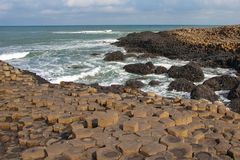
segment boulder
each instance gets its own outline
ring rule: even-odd
[[[166,68],[162,66],[157,66],[155,70],[155,74],[162,74],[167,73],[167,68]]]
[[[201,82],[204,78],[204,74],[202,70],[198,64],[194,63],[192,63],[192,62],[188,64],[181,67],[176,66],[172,66],[168,71],[168,73],[169,77],[176,78],[184,78],[190,81],[197,82]]]
[[[126,72],[137,74],[141,75],[145,75],[154,73],[155,68],[153,64],[150,62],[149,62],[145,64],[141,63],[131,64],[124,66],[123,70],[124,68]]]
[[[160,84],[161,82],[157,80],[153,80],[149,82],[149,85],[152,86],[156,86]]]
[[[171,90],[169,91],[173,90],[186,92],[190,92],[196,87],[194,83],[183,78],[179,78],[179,79],[174,80],[176,81],[171,82],[168,88],[168,90]]]
[[[215,94],[215,93],[209,86],[203,85],[198,85],[198,86],[194,88],[191,92],[191,98],[194,99],[198,99],[196,100],[202,99],[206,99],[210,101],[217,101],[219,97]]]
[[[140,81],[133,79],[131,79],[127,81],[126,84],[127,87],[136,88],[140,88],[144,87],[144,83],[143,83]]]
[[[240,84],[238,85],[230,91],[227,98],[230,99],[240,98]]]
[[[230,109],[231,107],[231,110],[235,112],[240,113],[240,98],[235,98],[237,99],[233,99],[230,104],[229,107]]]
[[[110,53],[108,53],[106,54],[104,60],[107,61],[124,61],[125,60],[125,56],[122,52],[118,51]]]
[[[224,76],[219,76],[211,78],[205,81],[203,84],[208,86],[214,90],[216,91],[223,90],[230,90],[237,86],[239,82],[238,78],[236,77],[235,77],[228,75],[222,75]]]

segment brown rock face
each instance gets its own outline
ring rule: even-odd
[[[197,28],[181,29],[170,31],[163,31],[158,33],[148,32],[136,33],[132,33],[124,37],[119,39],[119,41],[115,43],[115,45],[123,47],[129,52],[151,53],[148,55],[163,56],[173,59],[180,59],[190,61],[194,61],[198,62],[204,66],[217,67],[222,67],[233,68],[239,70],[240,55],[238,55],[240,46],[240,25],[236,25],[234,26],[226,26],[211,28]]]

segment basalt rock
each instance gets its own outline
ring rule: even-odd
[[[202,70],[199,65],[198,65],[195,63],[190,63],[188,64],[180,67],[176,66],[172,66],[168,71],[168,73],[169,77],[176,78],[184,78],[190,81],[197,82],[199,82],[203,80],[204,78],[204,74]]]
[[[237,99],[233,99],[229,105],[230,108],[235,112],[240,113],[240,98],[235,98]]]
[[[149,82],[149,85],[152,86],[156,86],[160,84],[161,82],[157,80],[153,80]]]
[[[229,93],[227,98],[230,99],[240,98],[240,84],[238,85],[236,85],[236,87],[232,89]]]
[[[155,74],[162,74],[167,73],[167,69],[165,67],[161,66],[157,66],[155,70]]]
[[[240,43],[240,25],[234,25],[230,26],[224,26],[209,28],[196,28],[180,29],[169,31],[163,31],[156,33],[150,32],[132,33],[124,37],[119,39],[119,41],[114,44],[120,47],[124,47],[128,52],[132,52],[145,53],[145,55],[164,56],[173,59],[178,59],[190,61],[195,61],[199,63],[204,66],[211,67],[233,68],[240,71],[240,58],[239,53]],[[144,57],[148,59],[148,56]]]
[[[179,78],[181,79],[176,79],[175,81],[171,82],[168,88],[168,90],[173,90],[186,92],[190,92],[196,87],[194,83],[183,78]]]
[[[136,88],[140,88],[144,87],[144,83],[143,83],[140,81],[132,79],[131,79],[127,81],[126,84],[127,87]]]
[[[125,56],[122,52],[118,51],[114,52],[106,54],[104,60],[107,61],[124,61],[125,60]]]
[[[35,78],[30,74],[23,74],[21,71],[3,62],[0,65],[0,135],[0,159],[78,159],[117,160],[124,159],[128,160],[143,159],[149,160],[164,159],[203,159],[221,157],[218,159],[238,159],[239,155],[239,114],[229,110],[222,102],[210,102],[206,100],[196,100],[162,97],[152,92],[144,93],[130,87],[118,86],[103,87],[96,84],[91,86],[89,85],[70,82],[62,82],[59,84],[38,84]],[[239,103],[236,98],[231,104],[234,111],[239,111]],[[205,89],[203,93],[209,93]]]
[[[223,76],[214,77],[207,80],[203,83],[203,84],[208,86],[214,90],[216,91],[225,90],[230,90],[237,86],[239,82],[239,79],[236,77],[231,76],[227,75],[223,75]]]
[[[196,87],[192,90],[191,94],[191,98],[194,99],[206,99],[210,101],[214,101],[218,100],[218,97],[213,90],[209,87],[205,85],[200,85]]]
[[[131,64],[124,66],[125,71],[131,73],[142,75],[145,75],[154,73],[155,69],[154,65],[150,62],[149,62],[145,64],[141,63],[133,64]]]

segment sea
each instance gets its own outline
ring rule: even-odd
[[[149,31],[157,32],[182,28],[199,27],[211,27],[209,26],[197,26],[175,25],[103,25],[99,26],[89,25],[84,25],[80,26],[0,26],[0,60],[5,61],[18,68],[31,71],[36,73],[42,77],[53,83],[60,83],[61,81],[85,83],[87,84],[98,83],[104,86],[109,86],[113,84],[125,84],[126,80],[138,78],[146,85],[142,89],[143,91],[154,92],[162,96],[169,97],[178,97],[189,98],[191,94],[184,92],[168,91],[168,86],[174,79],[168,77],[167,74],[159,75],[152,74],[144,76],[137,75],[125,72],[123,67],[128,64],[141,62],[142,63],[151,61],[156,65],[160,65],[169,68],[173,65],[181,66],[187,64],[187,61],[175,60],[171,60],[165,57],[152,58],[144,59],[130,58],[122,62],[107,62],[103,61],[105,54],[114,51],[119,51],[126,52],[123,48],[117,47],[111,44],[117,42],[119,38],[125,36],[130,33],[136,32]],[[235,75],[236,70],[217,68],[203,68],[205,75],[205,79],[224,74]],[[152,80],[157,80],[161,82],[158,86],[152,87],[147,84]],[[221,96],[221,100],[228,101],[224,97],[229,91],[216,92]]]

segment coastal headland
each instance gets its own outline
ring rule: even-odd
[[[205,35],[210,41],[203,40],[201,29],[188,29],[155,33],[147,32],[130,34],[125,38],[121,38],[117,45],[124,46],[128,51],[141,52],[153,55],[157,54],[171,58],[177,58],[194,61],[182,67],[175,67],[167,70],[159,66],[157,67],[150,63],[124,66],[126,71],[144,74],[152,73],[159,74],[166,73],[171,76],[177,78],[181,84],[182,90],[192,86],[192,99],[172,98],[166,98],[151,92],[145,93],[132,86],[132,80],[125,86],[113,86],[107,87],[96,85],[90,85],[67,82],[62,82],[58,84],[53,84],[33,73],[16,68],[0,60],[0,159],[47,160],[147,160],[158,160],[162,159],[173,160],[205,160],[240,159],[240,118],[238,100],[239,92],[238,85],[239,81],[238,77],[223,76],[205,81],[203,85],[197,86],[192,85],[182,86],[186,79],[178,79],[184,76],[189,81],[198,82],[203,80],[203,75],[200,67],[204,65],[211,66],[232,67],[238,70],[237,65],[227,65],[219,63],[216,58],[229,55],[238,65],[239,39],[239,26],[232,26],[232,30],[225,26],[221,33],[220,28],[214,29],[202,29],[208,31],[214,31]],[[229,97],[235,101],[234,109],[228,108],[223,102],[217,101],[213,91],[232,88]],[[229,35],[229,45],[222,47],[217,43],[212,43],[214,47],[214,54],[209,44],[215,40],[214,34],[217,30],[223,37],[222,44],[227,44],[225,40]],[[139,67],[147,67],[150,71],[139,70]],[[200,47],[200,43],[206,43],[206,48]],[[180,42],[183,38],[187,42]],[[207,96],[201,95],[204,91]],[[219,52],[219,56],[213,55]],[[125,59],[120,56],[121,61]],[[208,53],[203,52],[209,49]],[[215,39],[220,42],[219,38]]]
[[[228,26],[225,26],[209,28],[190,28],[173,30],[169,31],[153,32],[149,32],[133,33],[126,36],[127,37],[120,38],[118,42],[114,43],[115,45],[123,47],[129,52],[138,52],[145,53],[145,57],[158,56],[163,56],[167,57],[171,59],[178,59],[198,62],[201,66],[212,67],[233,68],[239,71],[240,51],[240,25],[232,25]]]

